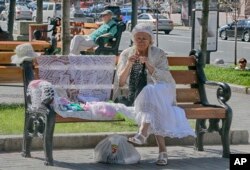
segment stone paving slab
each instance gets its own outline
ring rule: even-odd
[[[125,165],[103,164],[95,162],[93,156],[93,149],[62,150],[54,150],[54,166],[48,166],[48,167],[43,164],[44,156],[43,151],[36,151],[32,152],[32,158],[23,158],[19,152],[5,153],[0,153],[0,170],[33,170],[46,169],[50,170],[59,169],[67,169],[76,170],[80,169],[89,170],[99,170],[110,169],[114,170],[141,169],[148,169],[152,170],[159,169],[172,169],[195,170],[201,170],[199,169],[208,170],[220,170],[229,169],[229,159],[221,157],[221,146],[206,146],[204,152],[194,150],[192,146],[173,146],[167,147],[168,151],[168,160],[169,164],[163,167],[154,165],[154,161],[158,154],[158,150],[157,147],[139,147],[135,148],[140,152],[142,158],[139,164],[129,165]],[[250,145],[231,145],[232,153],[250,153]]]

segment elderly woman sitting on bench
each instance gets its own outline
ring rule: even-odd
[[[127,84],[129,90],[126,105],[134,105],[136,114],[135,119],[139,126],[138,132],[135,136],[128,139],[129,142],[139,145],[145,144],[149,134],[154,134],[156,138],[159,149],[159,155],[156,164],[159,165],[167,165],[167,154],[164,137],[172,137],[182,138],[190,135],[195,136],[194,132],[189,125],[183,109],[176,106],[176,95],[175,82],[168,68],[167,60],[165,52],[161,49],[153,45],[154,37],[151,26],[144,24],[137,24],[133,30],[132,33],[133,46],[126,49],[121,53],[117,67],[118,84],[121,87]],[[122,102],[121,100],[116,102]]]

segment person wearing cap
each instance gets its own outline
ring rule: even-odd
[[[94,31],[89,35],[75,35],[71,41],[70,48],[70,54],[77,55],[79,55],[81,50],[82,51],[83,51],[90,48],[96,47],[97,45],[95,42],[96,39],[101,36],[103,37],[114,36],[117,32],[117,28],[116,23],[113,19],[112,21],[112,16],[113,14],[111,10],[105,10],[100,15],[104,23],[97,29]],[[108,41],[108,40],[109,39],[105,40]]]
[[[195,132],[191,128],[186,118],[184,110],[176,105],[176,95],[175,82],[169,70],[166,54],[163,50],[153,45],[155,37],[152,31],[152,27],[149,25],[141,23],[136,25],[132,31],[132,36],[133,46],[126,49],[121,53],[117,66],[116,82],[115,84],[120,88],[127,85],[128,87],[128,94],[126,97],[128,103],[133,105],[135,110],[135,120],[139,126],[138,132],[134,137],[128,138],[128,142],[139,145],[145,144],[149,134],[154,134],[156,138],[159,149],[159,155],[156,161],[156,165],[167,165],[167,152],[164,137],[175,137],[180,138],[188,136],[195,136]],[[119,96],[117,86],[114,91],[114,99]],[[140,82],[146,82],[139,93],[137,91],[139,86],[142,86]]]
[[[239,65],[235,67],[235,70],[250,70],[250,68],[249,68],[245,65],[247,65],[247,60],[245,58],[241,58],[238,62]]]

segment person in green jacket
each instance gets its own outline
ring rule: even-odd
[[[116,23],[113,19],[112,21],[112,16],[113,14],[111,10],[106,10],[101,13],[101,17],[104,23],[97,29],[90,34],[88,35],[75,35],[71,41],[70,48],[70,54],[75,55],[79,55],[80,53],[80,51],[84,51],[84,50],[98,46],[95,42],[96,39],[101,36],[103,37],[107,36],[107,37],[111,35],[112,36],[114,36],[117,32],[117,28]]]

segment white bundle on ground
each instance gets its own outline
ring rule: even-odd
[[[117,164],[134,164],[139,162],[141,158],[140,154],[138,152],[133,145],[127,142],[127,138],[125,136],[117,135],[111,135],[104,139],[100,142],[98,144],[95,148],[94,151],[94,158],[96,162],[106,163]]]

